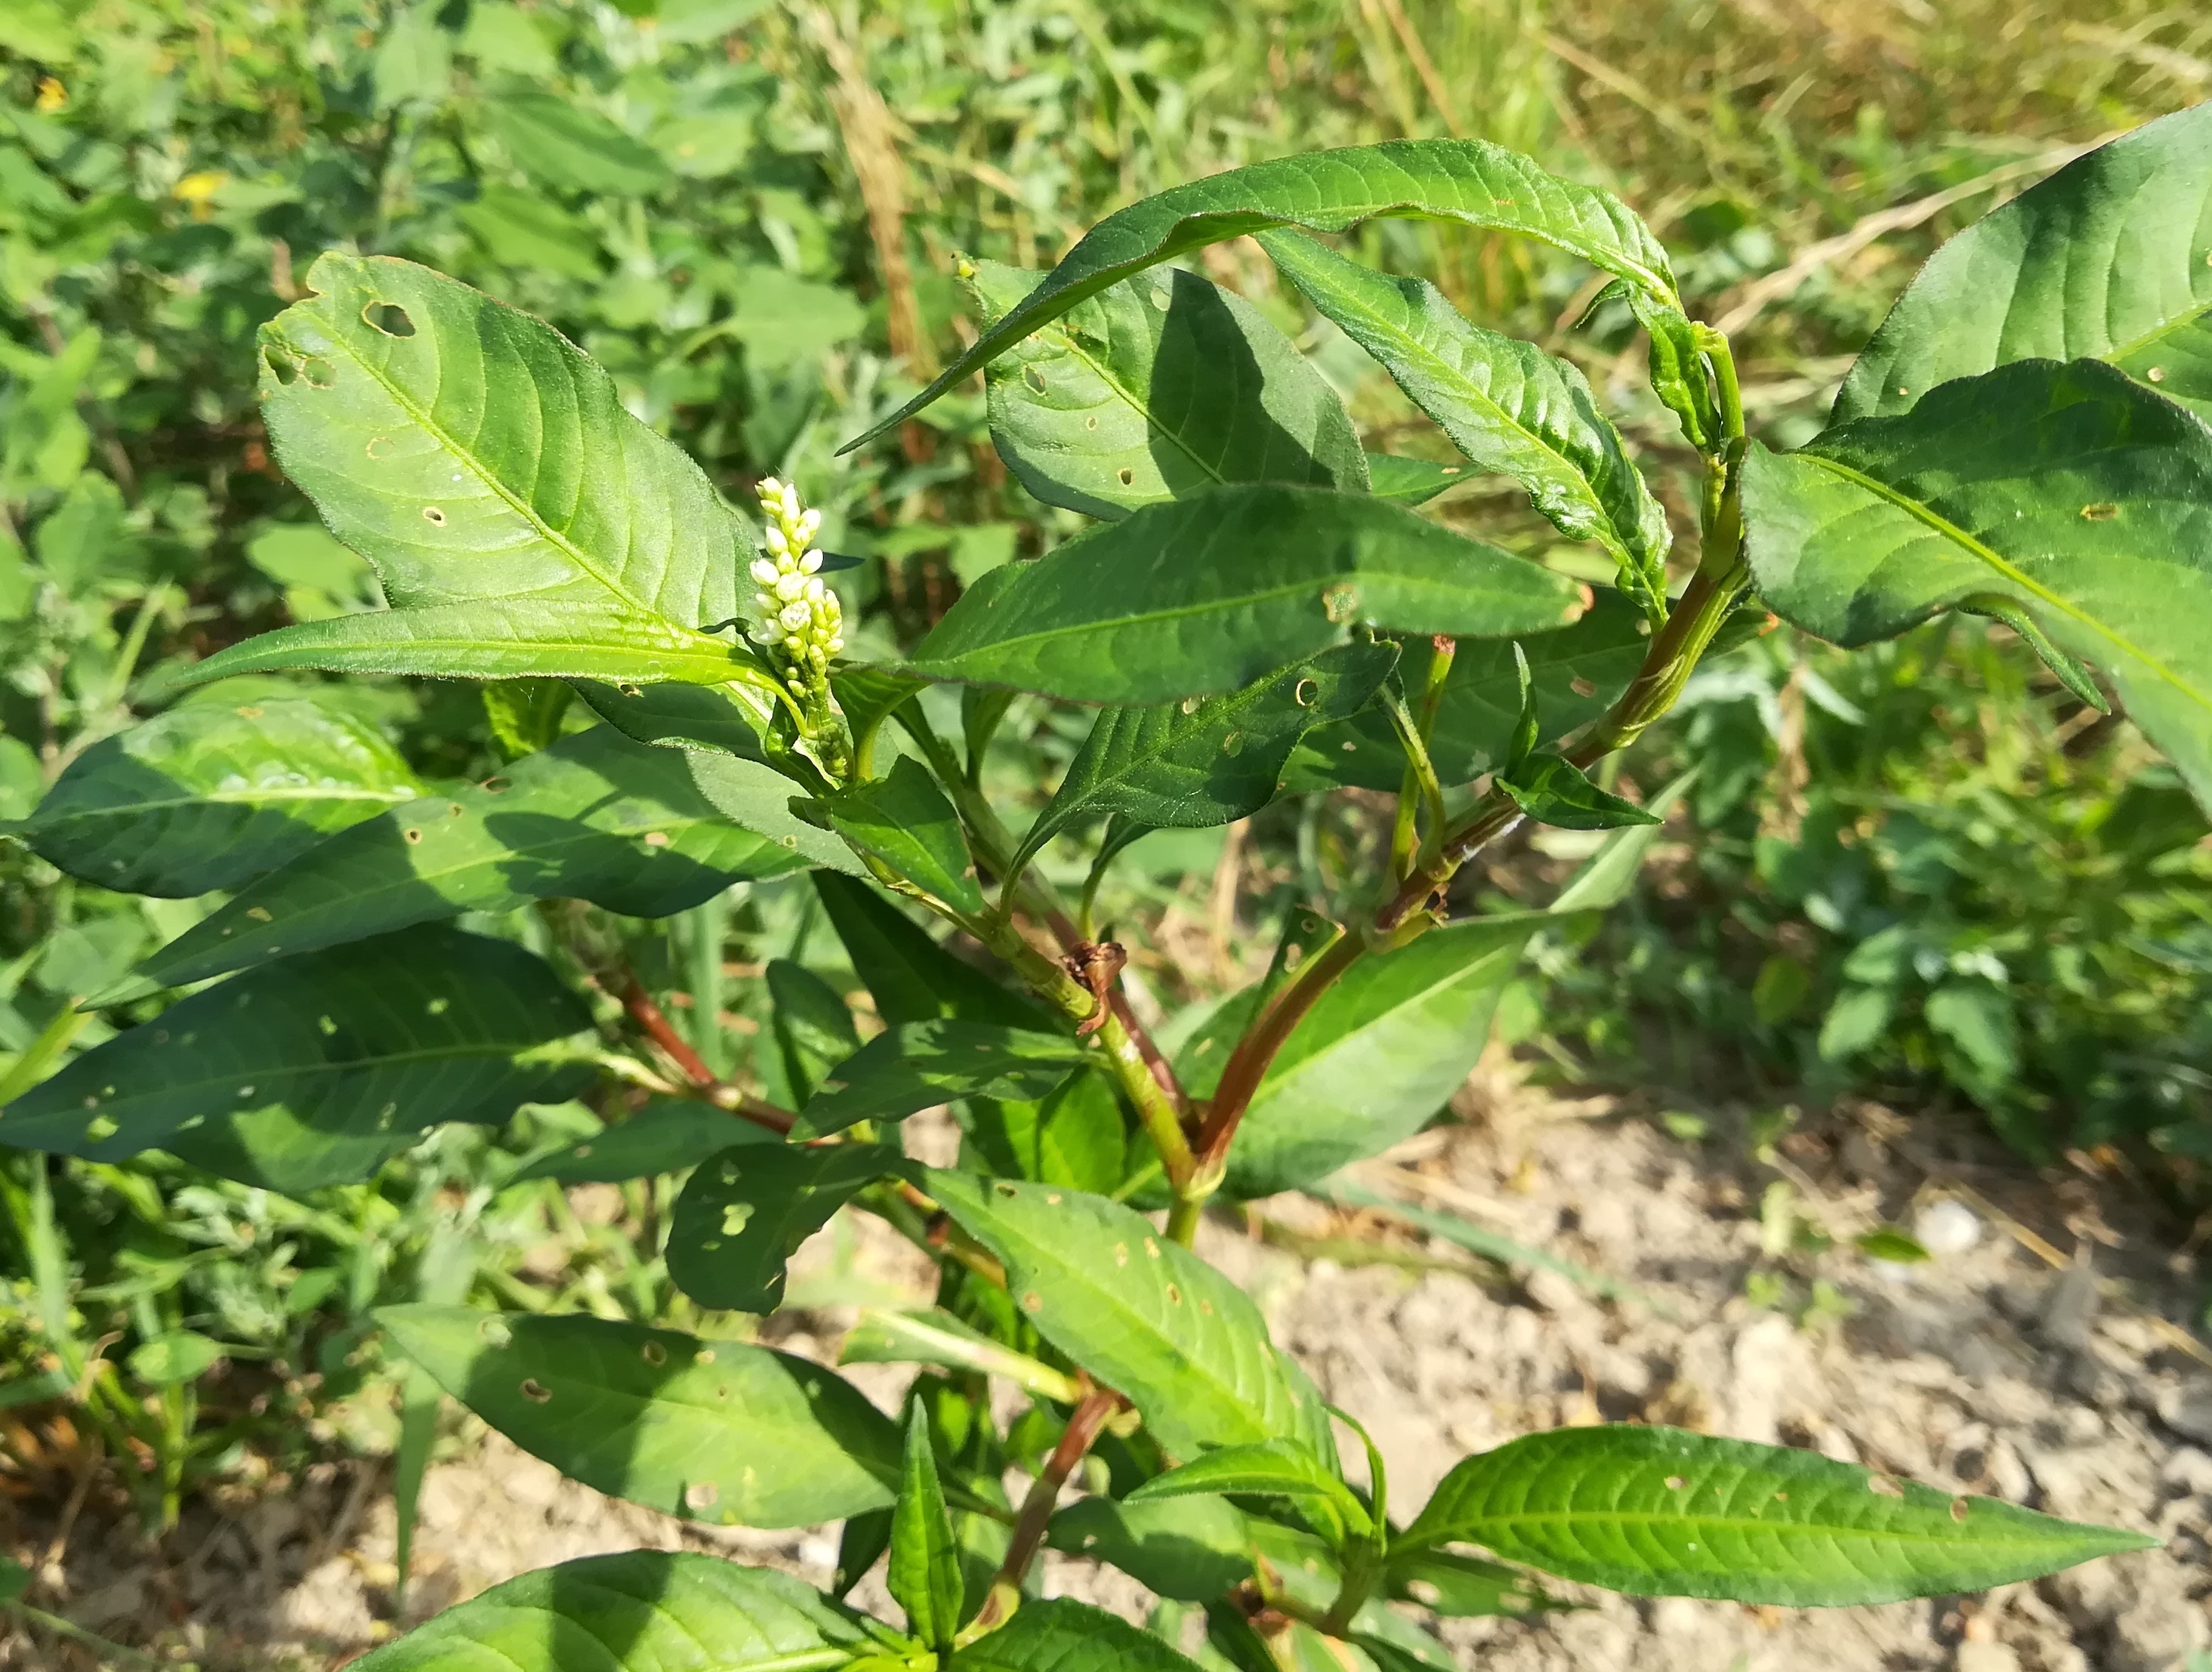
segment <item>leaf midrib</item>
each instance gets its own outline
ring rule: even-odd
[[[2207,297],[2125,344],[2115,345],[2096,357],[2113,364],[2156,344],[2179,330],[2212,317],[2212,297]]]
[[[1174,444],[1194,467],[1216,485],[1224,485],[1229,479],[1217,468],[1200,457],[1180,432],[1170,429],[1111,371],[1079,344],[1073,331],[1066,328],[1064,314],[1057,324],[1069,355],[1088,368],[1145,423],[1149,431],[1157,432]]]

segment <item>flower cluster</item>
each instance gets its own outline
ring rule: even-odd
[[[821,525],[821,512],[804,508],[795,487],[770,477],[758,483],[759,502],[769,521],[765,537],[768,555],[752,562],[750,571],[760,588],[754,599],[763,619],[749,629],[749,636],[775,654],[793,692],[803,697],[819,689],[826,678],[827,661],[843,649],[842,611],[837,599],[818,576],[823,554],[811,544]]]

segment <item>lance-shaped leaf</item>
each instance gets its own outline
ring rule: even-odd
[[[504,1121],[520,1102],[561,1100],[588,1077],[581,1053],[567,1043],[590,1025],[589,1012],[538,958],[514,945],[439,927],[411,931],[332,952],[289,958],[184,999],[157,1017],[96,1047],[0,1111],[0,1143],[111,1160],[167,1144],[173,1135],[224,1128],[260,1115],[330,1137],[353,1139],[377,1160],[411,1136],[447,1120]]]
[[[819,976],[789,959],[771,960],[765,973],[772,1007],[769,1040],[776,1055],[775,1079],[781,1080],[781,1091],[795,1106],[811,1097],[832,1067],[853,1055],[861,1046],[853,1015],[844,999]]]
[[[1241,1196],[1255,1197],[1311,1183],[1348,1163],[1379,1153],[1420,1128],[1464,1080],[1480,1056],[1498,995],[1516,969],[1535,917],[1465,921],[1431,931],[1395,952],[1362,958],[1292,1031],[1263,1079],[1240,1125],[1231,1150],[1226,1189]],[[1206,1096],[1218,1079],[1227,1050],[1200,1051],[1203,1035],[1193,1040],[1180,1066],[1193,1095]]]
[[[2061,648],[2106,669],[2138,727],[2170,757],[2201,800],[2212,805],[2212,427],[2097,361],[2026,361],[1939,386],[1900,416],[1866,418],[1826,432],[1801,453],[1780,457],[1754,447],[1747,462],[1744,509],[1753,577],[1761,595],[1779,615],[1825,638],[1851,647],[1895,635],[1946,607],[2001,598],[2025,611]]]
[[[1067,1598],[1025,1602],[1006,1625],[963,1647],[946,1662],[948,1672],[1200,1672],[1198,1665],[1158,1637],[1102,1610]]]
[[[507,1181],[510,1186],[546,1177],[565,1183],[617,1183],[684,1170],[735,1145],[775,1146],[776,1136],[767,1129],[709,1104],[671,1097],[657,1099],[638,1112],[595,1134],[543,1155],[515,1171]]]
[[[696,629],[736,617],[736,573],[751,544],[745,527],[689,458],[624,409],[611,378],[546,325],[425,268],[398,259],[326,253],[308,273],[313,295],[262,327],[260,398],[285,471],[313,497],[331,532],[374,565],[394,610],[300,625],[221,654],[195,671],[203,678],[233,670],[308,666],[477,678],[568,677],[645,683],[768,679],[749,653]]]
[[[616,684],[600,681],[572,681],[577,694],[604,720],[635,741],[660,746],[725,753],[782,767],[787,755],[773,737],[775,698],[748,685]]]
[[[1121,1107],[1110,1081],[1099,1073],[1073,1074],[1038,1101],[974,1100],[969,1105],[966,1139],[988,1164],[987,1171],[1110,1195],[1127,1175],[1127,1132]]]
[[[1279,481],[1361,490],[1369,486],[1365,459],[1341,399],[1285,337],[1249,303],[1193,272],[1170,271],[1111,286],[1029,337],[988,368],[990,431],[1000,453],[1026,488],[1043,501],[1110,520],[1138,507],[1223,483]],[[1041,275],[985,261],[972,280],[988,324],[1004,317],[1037,286]]]
[[[538,897],[581,897],[629,915],[659,917],[697,903],[740,879],[775,875],[805,865],[811,854],[795,848],[830,846],[829,838],[787,815],[766,835],[730,822],[697,788],[684,754],[635,745],[608,727],[580,732],[515,763],[499,778],[414,801],[336,835],[252,885],[142,965],[142,974],[165,985],[182,984],[282,954],[313,950],[470,910],[501,912]]]
[[[548,187],[558,192],[583,192],[629,198],[648,195],[668,182],[669,169],[658,151],[571,96],[517,78],[498,90],[483,106],[485,123],[507,150],[513,161]]]
[[[1615,559],[1623,590],[1650,616],[1665,614],[1665,557],[1672,539],[1667,520],[1579,370],[1530,344],[1473,325],[1429,282],[1385,276],[1298,233],[1263,234],[1261,242],[1278,268],[1317,309],[1372,355],[1406,393],[1476,465],[1518,482],[1539,511],[1569,538],[1598,543]]]
[[[1343,646],[1237,691],[1146,708],[1109,709],[1098,717],[1051,800],[1034,821],[1012,866],[1017,872],[1055,834],[1076,819],[1118,813],[1154,828],[1213,826],[1246,817],[1274,799],[1285,763],[1298,740],[1313,727],[1347,719],[1366,706],[1397,661],[1397,646],[1380,641]]]
[[[1533,1434],[1459,1463],[1446,1478],[1397,1547],[1413,1549],[1449,1541],[1477,1544],[1507,1560],[1616,1591],[1796,1606],[1857,1605],[1987,1589],[2157,1541],[2125,1530],[2068,1523],[1989,1499],[1952,1495],[1806,1451],[1716,1438],[1665,1427],[1608,1426]]]
[[[911,757],[900,756],[884,778],[852,787],[824,799],[819,805],[830,827],[861,852],[875,858],[945,903],[971,916],[981,915],[984,902],[957,815],[926,767]]]
[[[670,1280],[703,1306],[764,1315],[781,1305],[788,1260],[800,1244],[855,1195],[878,1179],[902,1171],[907,1164],[897,1150],[863,1143],[817,1146],[751,1143],[726,1150],[702,1163],[689,1179],[675,1206],[665,1251]]]
[[[899,1120],[919,1110],[965,1097],[1040,1097],[1089,1059],[1083,1044],[1067,1036],[946,1018],[895,1024],[836,1067],[801,1111],[793,1137],[810,1138],[836,1132],[863,1120]]]
[[[889,1505],[901,1447],[896,1426],[841,1377],[811,1362],[762,1347],[579,1315],[498,1314],[465,1307],[403,1304],[377,1311],[399,1351],[489,1424],[568,1476],[605,1493],[682,1517],[765,1529],[807,1525]]]
[[[1302,1444],[1277,1440],[1217,1448],[1146,1482],[1127,1495],[1128,1503],[1138,1504],[1197,1493],[1289,1499],[1340,1541],[1347,1529],[1352,1537],[1365,1539],[1373,1529],[1369,1514],[1352,1491]]]
[[[1224,1499],[1213,1496],[1183,1496],[1170,1501],[1143,1502],[1088,1497],[1069,1505],[1053,1517],[1046,1541],[1052,1549],[1106,1562],[1131,1574],[1160,1596],[1200,1602],[1230,1592],[1252,1575],[1253,1564],[1247,1541],[1244,1517]]]
[[[1518,640],[1530,666],[1545,742],[1562,738],[1603,713],[1624,691],[1645,658],[1650,643],[1641,614],[1616,594],[1600,594],[1590,611],[1570,628]],[[1507,758],[1521,708],[1513,641],[1471,641],[1457,645],[1429,739],[1430,756],[1443,784],[1468,783]],[[1395,793],[1406,769],[1404,750],[1387,717],[1370,710],[1349,721],[1310,733],[1293,753],[1285,772],[1293,791],[1344,783]],[[1401,681],[1407,690],[1424,690],[1433,651],[1429,641],[1407,641],[1400,668]]]
[[[1037,1028],[1046,1023],[1045,1013],[1026,999],[997,984],[984,971],[955,956],[870,885],[858,880],[817,872],[813,880],[824,909],[884,1021],[894,1024],[949,1017],[1017,1028]]]
[[[1498,776],[1498,785],[1527,816],[1538,823],[1571,830],[1597,830],[1660,824],[1658,817],[1598,787],[1577,765],[1555,753],[1538,753]]]
[[[698,1553],[637,1550],[573,1560],[522,1575],[442,1612],[413,1631],[351,1663],[356,1672],[541,1672],[588,1666],[605,1672],[811,1672],[847,1665],[874,1645],[866,1621],[787,1575]]]
[[[961,1623],[963,1591],[961,1559],[941,1486],[927,1408],[918,1399],[910,1405],[899,1494],[894,1511],[886,1579],[887,1589],[907,1614],[909,1633],[942,1652],[948,1651]]]
[[[922,1186],[965,1231],[1001,1259],[1020,1311],[1043,1337],[1078,1365],[1131,1400],[1163,1448],[1176,1456],[1194,1456],[1208,1448],[1283,1438],[1299,1441],[1327,1460],[1334,1457],[1326,1412],[1311,1384],[1273,1346],[1255,1303],[1217,1269],[1162,1236],[1139,1214],[1105,1198],[1030,1183],[933,1170]]]
[[[1040,327],[1107,288],[1190,249],[1284,225],[1329,234],[1382,216],[1428,218],[1531,237],[1565,251],[1670,302],[1676,289],[1663,249],[1642,221],[1608,192],[1561,180],[1520,154],[1479,139],[1393,142],[1281,158],[1194,180],[1128,206],[1093,227],[1042,282],[923,392],[848,447],[891,429]]]
[[[1849,373],[1836,399],[1835,422],[1905,411],[1936,385],[2024,358],[2100,358],[2212,420],[2212,104],[2201,104],[2148,124],[2074,161],[1943,245],[1908,288]]]
[[[931,678],[1013,686],[1077,701],[1147,705],[1244,687],[1296,661],[1354,641],[1358,627],[1479,638],[1510,636],[1559,628],[1578,617],[1587,603],[1584,587],[1524,559],[1454,533],[1387,501],[1315,489],[1264,484],[1225,487],[1145,508],[1070,541],[1039,561],[996,569],[968,591],[911,654],[910,666]]]
[[[1370,492],[1376,496],[1410,506],[1421,504],[1470,477],[1467,467],[1409,457],[1371,453],[1367,454]]]

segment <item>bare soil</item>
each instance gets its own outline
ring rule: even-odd
[[[1728,1133],[1691,1145],[1603,1103],[1548,1100],[1498,1074],[1470,1085],[1461,1124],[1433,1131],[1363,1172],[1368,1184],[1455,1213],[1634,1286],[1641,1298],[1609,1300],[1546,1270],[1509,1278],[1387,1225],[1295,1198],[1206,1230],[1203,1250],[1261,1298],[1281,1341],[1381,1444],[1398,1505],[1413,1505],[1458,1457],[1533,1429],[1607,1420],[1666,1422],[1759,1441],[1800,1444],[1942,1486],[2154,1533],[2166,1547],[1979,1597],[1807,1614],[1680,1601],[1636,1602],[1559,1589],[1589,1606],[1531,1620],[1448,1622],[1462,1666],[1487,1672],[2187,1672],[2212,1636],[2212,1368],[2182,1324],[2197,1289],[2186,1244],[2157,1233],[2142,1187],[2089,1160],[2041,1176],[1996,1151],[1978,1131],[1859,1109],[1780,1146],[1801,1218],[1834,1239],[1826,1252],[1763,1253],[1761,1196],[1776,1176]],[[364,1457],[319,1465],[287,1492],[198,1503],[159,1550],[88,1509],[29,1599],[95,1632],[190,1656],[209,1672],[334,1668],[393,1632],[394,1523],[387,1462]],[[425,1482],[408,1617],[422,1615],[526,1570],[584,1554],[645,1546],[718,1550],[825,1581],[835,1557],[835,1528],[766,1535],[683,1525],[577,1486],[471,1423]],[[1858,1253],[1850,1238],[1880,1224],[1910,1224],[1946,1199],[1950,1230],[1978,1236],[1927,1265],[1887,1268]],[[1133,1580],[1052,1557],[1045,1584],[1139,1618],[1150,1600]],[[835,1310],[781,1314],[768,1333],[785,1347],[834,1360],[842,1318]],[[0,1637],[0,1669],[58,1672],[94,1663],[51,1638]],[[871,1280],[921,1297],[925,1275],[902,1248],[863,1239],[859,1263]],[[800,1262],[852,1272],[852,1238],[837,1247],[832,1230]],[[35,1560],[53,1535],[52,1508],[8,1541]],[[862,1383],[889,1405],[901,1378],[876,1366]]]

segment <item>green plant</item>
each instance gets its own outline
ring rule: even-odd
[[[991,568],[902,651],[840,660],[849,617],[794,486],[764,479],[765,542],[583,354],[539,322],[410,262],[329,254],[260,338],[264,412],[284,467],[380,577],[392,608],[299,623],[216,653],[182,675],[246,699],[190,702],[82,756],[18,830],[48,861],[103,882],[234,891],[99,1002],[213,981],[77,1058],[0,1111],[13,1144],[107,1159],[159,1146],[217,1173],[296,1189],[368,1176],[428,1129],[620,1081],[700,1104],[629,1146],[639,1174],[694,1166],[666,1225],[666,1274],[700,1308],[769,1310],[797,1243],[848,1204],[909,1235],[942,1268],[937,1309],[872,1319],[847,1354],[925,1366],[896,1424],[829,1369],[760,1347],[617,1318],[418,1303],[380,1313],[394,1346],[447,1393],[579,1480],[674,1514],[769,1527],[846,1520],[839,1596],[885,1553],[900,1629],[777,1575],[647,1551],[546,1569],[454,1609],[361,1663],[379,1672],[489,1657],[551,1668],[579,1645],[625,1667],[709,1650],[725,1667],[1183,1668],[1179,1603],[1203,1608],[1208,1654],[1249,1671],[1340,1649],[1389,1669],[1451,1659],[1389,1601],[1417,1594],[1440,1614],[1540,1609],[1530,1570],[1632,1592],[1815,1606],[2006,1584],[2147,1541],[1908,1484],[1809,1454],[1638,1426],[1535,1433],[1460,1463],[1413,1517],[1395,1519],[1379,1454],[1343,1469],[1333,1419],[1241,1292],[1191,1249],[1208,1201],[1309,1185],[1418,1128],[1468,1071],[1500,990],[1538,927],[1617,899],[1659,818],[1602,781],[1759,598],[1808,630],[1858,645],[1957,609],[2005,621],[2082,704],[2105,706],[2093,661],[2197,794],[2212,790],[2212,385],[2205,381],[2212,106],[2092,152],[1941,252],[1844,384],[1838,423],[1789,455],[1749,438],[1727,337],[1686,315],[1663,248],[1623,204],[1485,142],[1407,143],[1266,162],[1165,192],[1105,220],[1042,277],[974,264],[979,340],[866,442],[981,369],[999,448],[1033,493],[1098,520],[1034,562]],[[1344,921],[1294,903],[1268,975],[1190,1026],[1172,1061],[1136,1017],[1097,901],[1109,867],[1154,829],[1209,826],[1381,769],[1398,791],[1367,900]],[[1654,387],[1703,461],[1698,552],[1671,574],[1668,520],[1579,373],[1309,237],[1410,215],[1535,240],[1588,264],[1649,333]],[[872,1000],[879,1032],[798,960],[771,965],[763,1073],[734,1079],[664,1016],[597,920],[544,902],[664,915],[802,867]],[[1605,553],[1618,599],[1414,514],[1455,469],[1363,450],[1336,400],[1258,312],[1164,261],[1244,233],[1478,467],[1513,479],[1562,533]],[[392,791],[391,772],[311,723],[269,727],[268,676],[300,671],[479,679],[512,763],[489,781],[325,822],[326,803]],[[1522,821],[1610,834],[1546,912],[1449,919],[1455,874]],[[1025,836],[982,785],[1013,692],[1102,708]],[[1122,1566],[1166,1599],[1154,1633],[1027,1590],[1047,1542]],[[963,1164],[924,1168],[896,1142],[898,1121],[948,1102],[964,1110]],[[1098,830],[1072,901],[1034,860],[1075,828]],[[1003,1432],[991,1417],[994,1377],[1033,1401]],[[464,912],[519,921],[512,939],[449,927]],[[1018,1508],[999,1483],[1017,1465],[1036,1483]]]

